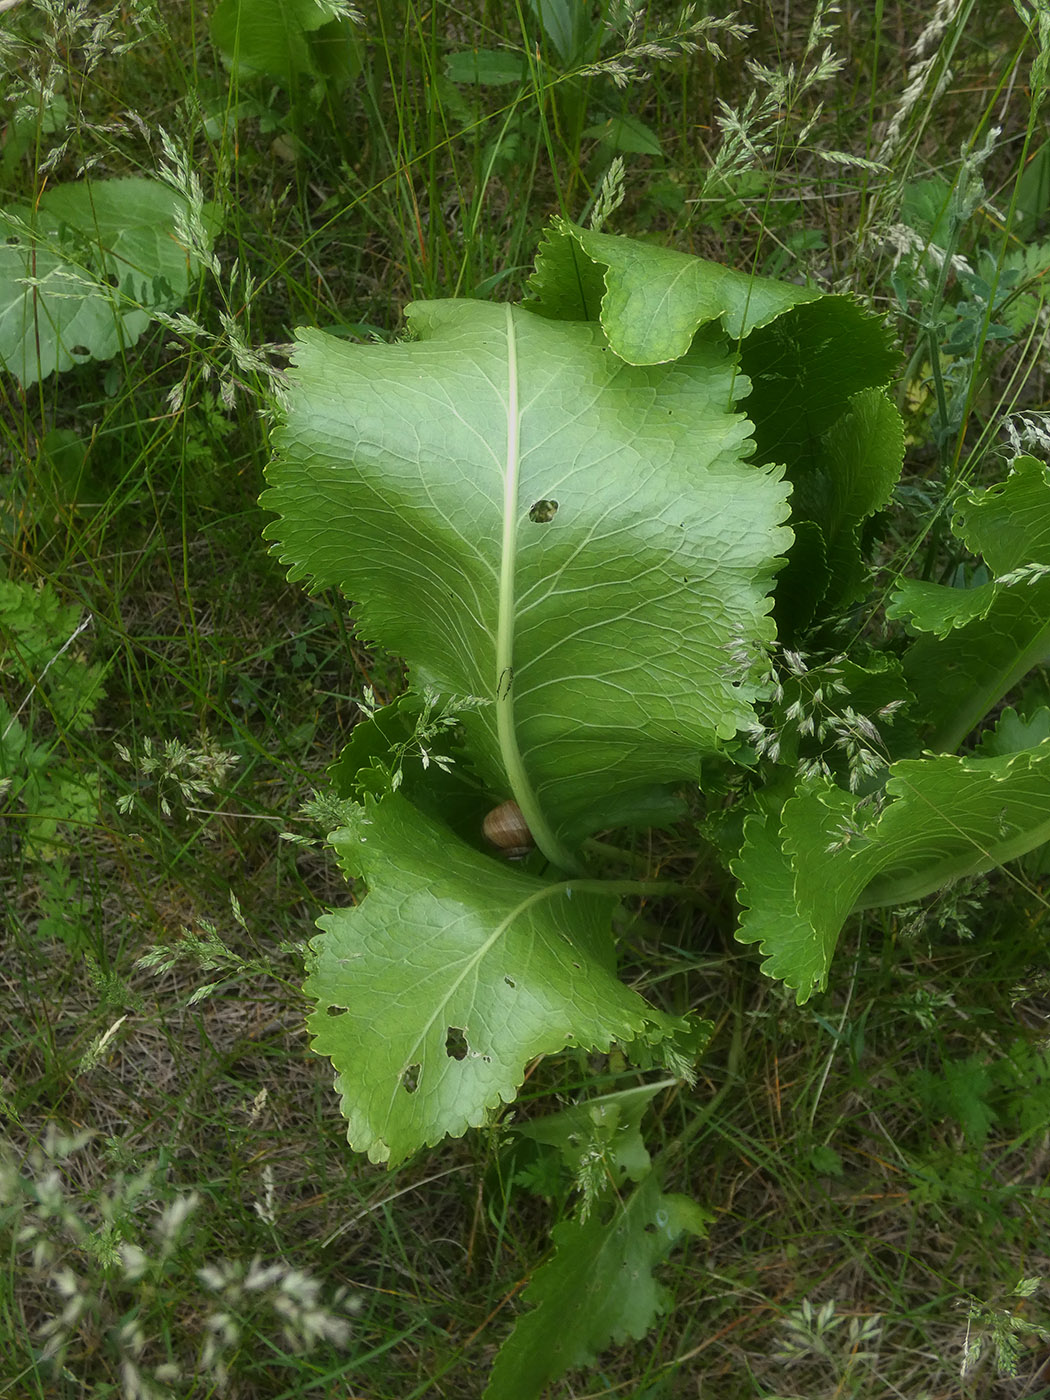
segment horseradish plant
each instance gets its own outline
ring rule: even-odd
[[[957,497],[953,526],[960,548],[984,557],[974,586],[902,582],[885,610],[900,625],[875,643],[863,640],[864,607],[877,599],[863,547],[902,470],[903,428],[884,390],[896,365],[884,326],[848,299],[734,272],[693,257],[557,222],[545,236],[524,306],[441,300],[409,306],[405,342],[357,347],[317,331],[301,332],[264,504],[278,516],[267,529],[292,577],[352,598],[361,633],[407,661],[413,689],[393,705],[369,711],[333,770],[342,824],[329,836],[358,902],[321,918],[308,983],[314,1049],[332,1059],[351,1146],[389,1164],[487,1122],[514,1098],[530,1061],[568,1048],[623,1052],[640,1070],[687,1078],[711,1026],[657,1007],[617,979],[614,921],[620,901],[674,886],[646,881],[614,832],[672,825],[692,810],[739,885],[739,941],[760,946],[766,971],[806,999],[825,986],[840,929],[852,912],[918,899],[951,881],[1012,859],[1050,839],[1050,731],[1046,710],[1009,711],[958,754],[981,720],[1050,653],[1050,477],[1035,459],[1019,457],[1001,485]],[[704,1211],[664,1187],[640,1137],[641,1116],[667,1077],[542,1118],[522,1130],[559,1153],[581,1186],[579,1212],[554,1230],[555,1254],[532,1277],[525,1311],[497,1361],[487,1395],[524,1400],[612,1340],[641,1336],[667,1301],[651,1272],[679,1235],[704,1229]],[[487,827],[516,859],[508,860],[484,839]]]

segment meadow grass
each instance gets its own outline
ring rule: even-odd
[[[1011,445],[1047,451],[1046,218],[1035,179],[1045,136],[1046,7],[953,0],[741,7],[736,29],[665,4],[584,7],[564,33],[522,3],[380,1],[334,31],[330,74],[283,83],[223,63],[203,5],[101,7],[30,0],[0,15],[7,88],[3,204],[27,206],[58,181],[158,173],[216,209],[216,250],[182,311],[108,363],[88,363],[27,387],[0,376],[0,578],[52,601],[33,612],[20,593],[0,615],[0,697],[34,744],[32,759],[0,744],[10,783],[0,800],[3,1154],[0,1164],[0,1396],[317,1396],[385,1400],[476,1397],[569,1192],[530,1189],[519,1143],[500,1124],[386,1172],[349,1153],[327,1063],[311,1055],[304,1029],[303,952],[319,911],[348,897],[318,824],[300,811],[350,732],[366,687],[382,700],[400,692],[402,667],[356,638],[343,600],[289,586],[261,539],[267,435],[294,327],[317,324],[359,339],[396,336],[407,301],[454,295],[520,299],[540,232],[553,213],[586,220],[605,191],[605,226],[748,269],[853,294],[893,319],[910,451],[881,559],[887,585],[904,570],[941,578],[951,493],[999,468]],[[1010,1397],[1050,1395],[1050,1243],[1045,860],[888,916],[853,921],[831,990],[801,1009],[733,939],[733,891],[714,881],[703,907],[655,906],[625,935],[625,976],[661,1005],[710,1016],[718,1030],[695,1087],[668,1092],[648,1122],[652,1148],[672,1148],[671,1188],[693,1194],[715,1217],[709,1240],[680,1249],[662,1272],[672,1304],[655,1333],[552,1388],[559,1397]],[[514,1114],[637,1080],[616,1058],[569,1055],[533,1067]],[[990,277],[1028,256],[1005,307],[964,295],[959,260]],[[451,79],[475,49],[500,51],[519,76],[496,86]],[[690,868],[703,847],[688,829],[644,854],[656,869]],[[949,256],[931,255],[922,210]]]

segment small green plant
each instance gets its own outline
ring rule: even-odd
[[[136,774],[136,789],[119,797],[117,804],[118,811],[125,815],[134,812],[138,805],[149,803],[155,806],[163,818],[170,819],[177,811],[186,814],[195,812],[194,804],[221,789],[239,758],[220,747],[208,734],[203,734],[198,745],[189,745],[179,740],[169,738],[156,748],[150,735],[144,738],[141,752],[134,757],[125,744],[117,743],[116,750],[123,762],[134,767]]]
[[[90,728],[102,694],[106,666],[88,662],[80,641],[93,621],[75,604],[63,604],[50,584],[37,587],[27,582],[0,581],[0,812],[6,812],[8,831],[23,833],[24,853],[32,859],[52,860],[73,843],[78,828],[92,825],[99,811],[98,777],[85,770],[69,751],[70,741]]]
[[[879,1316],[849,1317],[838,1310],[835,1301],[829,1300],[816,1309],[808,1298],[800,1306],[786,1315],[776,1358],[789,1371],[807,1362],[830,1374],[827,1395],[858,1396],[865,1394],[865,1384],[870,1383],[882,1339],[883,1321]]]
[[[966,1335],[961,1371],[964,1381],[977,1372],[984,1357],[991,1353],[999,1376],[1014,1378],[1018,1373],[1018,1364],[1023,1354],[1025,1342],[1050,1342],[1050,1330],[1022,1312],[1024,1304],[1035,1296],[1043,1282],[1039,1276],[1021,1278],[1007,1296],[1015,1301],[996,1306],[972,1297],[965,1303],[967,1320]]]
[[[646,879],[631,849],[631,831],[679,823],[699,792],[701,830],[739,884],[739,941],[761,947],[765,970],[805,1000],[826,986],[839,933],[851,914],[913,901],[1035,849],[1050,838],[1050,745],[1040,728],[993,723],[976,753],[959,749],[1046,652],[1050,636],[1050,472],[1032,457],[1018,457],[1003,482],[960,498],[952,526],[958,546],[984,559],[984,580],[971,588],[901,580],[886,611],[897,626],[887,641],[865,631],[874,585],[864,549],[900,474],[904,433],[885,391],[896,362],[882,324],[851,302],[558,221],[544,239],[525,307],[430,301],[410,308],[408,343],[358,348],[303,331],[264,503],[279,517],[268,529],[292,575],[354,597],[362,632],[404,657],[420,689],[385,712],[371,708],[332,773],[346,821],[329,839],[345,873],[368,889],[355,908],[324,916],[308,982],[315,1050],[332,1057],[351,1146],[392,1164],[443,1137],[487,1124],[515,1094],[530,1061],[561,1050],[626,1053],[637,1068],[688,1078],[711,1024],[667,1009],[615,978],[617,907],[640,897],[690,897],[693,881]],[[581,1212],[555,1230],[556,1253],[525,1295],[536,1307],[517,1326],[491,1375],[488,1400],[532,1400],[562,1371],[589,1363],[609,1340],[640,1336],[664,1305],[651,1271],[679,1236],[705,1228],[693,1205],[661,1191],[665,1166],[635,1152],[621,1171],[575,1145]],[[459,718],[459,744],[441,765],[410,758],[441,707]],[[485,848],[482,817],[495,804],[522,821],[510,865]]]

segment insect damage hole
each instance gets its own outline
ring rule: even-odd
[[[412,1094],[417,1090],[421,1069],[421,1064],[417,1062],[406,1067],[403,1071],[400,1078],[402,1086],[407,1093]]]
[[[529,519],[534,523],[548,523],[553,520],[559,509],[559,501],[548,499],[540,499],[533,504],[529,511]]]
[[[468,1047],[465,1032],[462,1028],[450,1026],[447,1031],[445,1046],[447,1057],[460,1061],[467,1057]]]

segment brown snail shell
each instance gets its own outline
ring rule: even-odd
[[[519,859],[529,854],[535,844],[520,807],[515,801],[511,800],[503,803],[490,811],[484,819],[482,828],[484,837],[508,859]]]

